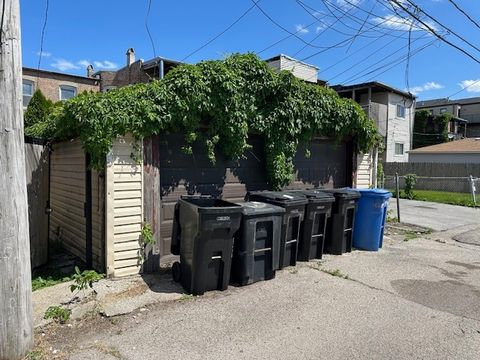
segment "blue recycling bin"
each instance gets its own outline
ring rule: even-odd
[[[359,200],[355,220],[355,226],[353,236],[353,247],[364,250],[375,251],[382,247],[383,241],[384,227],[386,219],[388,200],[392,195],[389,191],[382,189],[356,189],[360,192],[361,196]]]

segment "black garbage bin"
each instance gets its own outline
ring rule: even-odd
[[[305,208],[305,213],[304,220],[301,225],[299,246],[297,260],[302,261],[308,261],[312,259],[321,259],[323,254],[327,226],[327,222],[331,214],[332,205],[335,201],[335,197],[331,194],[317,189],[311,190],[298,190],[307,197],[308,202]]]
[[[234,235],[240,226],[242,206],[215,198],[199,196],[184,196],[178,202],[178,221],[179,227],[174,226],[172,237],[172,250],[179,249],[180,261],[173,264],[172,273],[174,280],[181,282],[186,291],[195,295],[200,295],[209,290],[225,290],[228,286],[230,278],[231,261]]]
[[[233,283],[237,283],[243,286],[249,284],[259,281],[271,279],[275,277],[275,272],[279,268],[280,244],[282,221],[285,209],[271,204],[260,202],[241,202],[243,215],[240,229],[235,235],[231,274],[231,279]]]
[[[335,189],[331,190],[321,190],[330,193],[335,197],[335,202],[333,203],[331,216],[327,224],[327,233],[325,241],[325,248],[323,252],[338,255],[340,255],[346,252],[351,252],[352,248],[353,231],[355,224],[355,214],[360,196],[359,192],[352,189]]]
[[[292,266],[296,265],[300,227],[302,221],[304,216],[305,206],[307,203],[307,198],[302,194],[298,192],[292,192],[286,191],[282,192],[268,191],[255,191],[247,194],[247,200],[252,201],[266,202],[281,207],[285,209],[285,214],[283,218],[282,227],[280,247],[280,255],[279,270],[287,266]]]

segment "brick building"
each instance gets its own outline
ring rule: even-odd
[[[161,57],[156,57],[145,62],[143,59],[135,60],[135,53],[133,48],[129,48],[126,53],[126,65],[121,69],[114,71],[97,71],[96,73],[91,65],[87,68],[87,75],[100,80],[100,87],[101,91],[108,91],[120,87],[132,84],[145,83],[155,79],[162,79],[166,73],[179,64],[181,62]]]
[[[23,106],[26,108],[31,98],[36,90],[40,89],[45,96],[46,97],[54,102],[71,98],[84,91],[100,91],[100,84],[99,80],[95,78],[69,74],[62,73],[23,67],[23,79],[22,83],[23,87]]]

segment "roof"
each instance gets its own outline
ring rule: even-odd
[[[26,72],[38,73],[46,75],[51,75],[67,77],[71,78],[80,79],[84,81],[98,82],[99,78],[93,78],[79,75],[63,73],[59,72],[50,71],[39,69],[26,67],[22,67],[23,72],[28,71]]]
[[[455,154],[476,153],[480,153],[480,138],[465,138],[467,139],[458,140],[419,148],[409,151],[409,154]]]
[[[146,69],[158,66],[158,64],[162,61],[166,63],[169,63],[177,65],[183,63],[180,61],[174,60],[159,56],[144,62],[143,64],[143,68]]]
[[[339,84],[330,87],[338,92],[344,92],[354,90],[371,87],[374,88],[378,88],[387,91],[396,93],[401,95],[407,97],[414,99],[417,97],[412,94],[396,88],[381,82],[377,81],[371,81],[373,82],[358,83],[360,84],[344,85]]]
[[[455,104],[462,105],[480,103],[480,97],[474,97],[470,98],[456,99],[452,100],[447,98],[442,98],[426,100],[417,102],[417,108],[425,108],[442,106],[451,105],[457,105]]]
[[[283,57],[289,60],[314,68],[319,71],[319,67],[316,66],[299,60],[284,54],[280,54],[273,57],[266,59],[265,58],[265,62],[271,62],[279,60],[282,56]]]

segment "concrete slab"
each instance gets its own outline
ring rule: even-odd
[[[460,206],[413,200],[400,199],[400,209],[401,221],[407,223],[430,228],[437,231],[442,231],[462,226],[474,224],[480,224],[480,208],[472,208]],[[388,207],[391,212],[391,216],[397,217],[396,199],[391,199]]]
[[[325,256],[324,260],[300,264],[296,267],[277,272],[276,279],[243,287],[230,287],[226,292],[213,292],[205,296],[148,306],[148,311],[117,317],[113,323],[101,319],[75,328],[62,328],[62,337],[52,344],[65,356],[74,359],[90,357],[102,359],[102,354],[124,359],[178,358],[185,359],[429,359],[480,359],[480,247],[451,240],[452,233],[442,232],[406,241],[387,238],[384,242],[384,248],[377,253],[358,251],[340,256]],[[92,344],[101,344],[100,348],[92,348]]]

